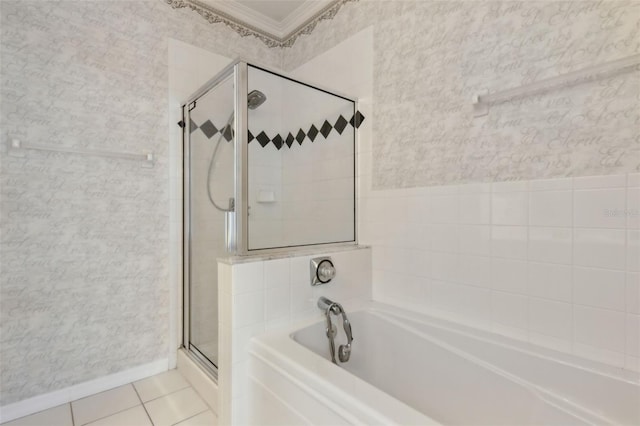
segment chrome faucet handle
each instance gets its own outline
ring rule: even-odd
[[[321,257],[319,258],[313,258],[310,262],[311,286],[316,286],[326,284],[330,282],[336,275],[336,270],[334,265],[330,257]]]
[[[346,345],[340,345],[338,349],[338,357],[340,361],[340,362],[345,363],[343,362],[348,362],[350,358],[351,349],[351,345],[350,343]]]
[[[337,364],[335,354],[335,343],[336,329],[331,320],[331,313],[342,318],[344,330],[347,338],[347,343],[344,345],[340,345],[338,349],[338,358],[342,363],[349,361],[351,352],[351,346],[353,339],[351,324],[344,310],[340,304],[325,297],[321,297],[318,299],[317,306],[325,312],[326,326],[326,333],[329,340],[329,348],[332,362]]]
[[[336,275],[336,270],[331,260],[323,260],[318,267],[317,275],[320,281],[324,283],[331,281]]]
[[[341,307],[342,313],[343,325],[347,339],[347,345],[340,345],[338,349],[338,357],[341,362],[345,362],[349,361],[350,357],[351,349],[351,345],[353,340],[352,331],[351,325],[345,312]]]

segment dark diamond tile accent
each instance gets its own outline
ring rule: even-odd
[[[307,131],[307,135],[312,142],[314,141],[318,133],[318,129],[312,124],[308,132]]]
[[[345,119],[341,114],[334,125],[335,130],[341,135],[348,123],[346,119]]]
[[[196,123],[192,120],[190,118],[190,133],[193,133],[196,129],[197,131],[198,127]]]
[[[286,138],[285,142],[288,147],[290,148],[295,140],[292,134],[290,133],[289,133]]]
[[[256,140],[259,142],[262,147],[264,147],[270,142],[270,138],[262,131],[256,136]]]
[[[276,147],[279,151],[282,147],[284,142],[282,138],[278,133],[272,140],[272,142]]]
[[[218,130],[209,119],[200,126],[201,131],[202,130],[206,137],[210,139],[212,137],[218,132]]]
[[[254,139],[255,139],[254,135],[249,131],[248,132],[248,143],[249,143]]]
[[[332,129],[332,127],[330,123],[326,120],[325,120],[320,130],[321,133],[326,139],[330,133]]]
[[[227,142],[231,141],[233,138],[233,131],[230,125],[227,125],[222,131],[223,138],[224,137],[227,141]]]
[[[360,111],[357,111],[355,115],[353,116],[349,122],[351,125],[357,129],[361,125],[365,118],[364,115],[361,114]]]
[[[263,130],[255,137],[249,130],[248,135],[248,143],[256,139],[263,148],[271,141],[279,151],[285,145],[291,148],[295,140],[301,145],[307,136],[313,143],[319,133],[326,139],[334,128],[341,135],[349,124],[355,128],[359,127],[365,118],[360,111],[357,111],[348,122],[343,115],[339,115],[334,125],[325,119],[319,131],[316,126],[312,124],[306,134],[303,129],[299,129],[295,136],[291,133],[287,133],[286,138],[278,134],[271,140]],[[224,136],[229,142],[233,136],[233,130],[231,126],[227,126],[221,131]]]
[[[304,140],[306,136],[304,132],[300,129],[296,136],[296,140],[298,141],[299,145],[302,145],[302,143]]]

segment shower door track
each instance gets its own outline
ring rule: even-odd
[[[208,374],[213,380],[217,382],[218,378],[218,370],[216,365],[207,357],[193,344],[189,344],[188,347],[185,347],[187,353],[189,357],[202,367],[206,374]]]

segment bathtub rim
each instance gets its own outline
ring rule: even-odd
[[[365,308],[360,310],[367,310],[384,314],[387,313],[405,320],[425,323],[430,326],[463,335],[468,338],[493,344],[530,355],[538,357],[615,380],[622,381],[635,386],[640,386],[640,372],[624,369],[564,352],[533,344],[526,341],[492,332],[482,328],[456,322],[446,318],[442,318],[430,313],[419,312],[377,302],[372,302]]]
[[[325,358],[315,353],[291,338],[290,332],[270,333],[253,338],[249,346],[249,358],[254,357],[264,363],[305,392],[325,404],[331,409],[355,424],[369,425],[374,424],[401,424],[442,425],[440,423],[347,371],[333,364]],[[302,322],[307,325],[317,324],[317,320]],[[249,378],[256,380],[250,369]]]
[[[401,404],[406,409],[424,417],[434,424],[440,423],[420,412],[340,367],[334,365],[326,358],[299,343],[295,338],[295,334],[306,328],[324,322],[319,311],[316,317],[303,320],[277,330],[272,330],[251,339],[250,353],[264,354],[269,353],[273,361],[289,372],[294,365],[297,377],[305,376],[305,383],[314,383],[310,390],[326,395],[342,394],[341,398],[357,405],[364,404],[369,411],[374,407],[379,408],[385,404],[368,405],[368,401],[361,398],[356,398],[344,389],[350,389],[349,385],[345,385],[344,381],[354,380],[360,387],[364,386],[368,392],[379,393],[378,397]],[[419,330],[402,321],[424,323],[428,326],[463,335],[468,338],[500,346],[513,351],[520,352],[608,378],[612,380],[625,382],[634,386],[640,386],[640,375],[632,371],[623,371],[611,366],[550,349],[474,327],[429,314],[409,310],[391,305],[371,301],[351,306],[346,306],[347,313],[365,311],[384,320],[386,315],[390,315],[391,322],[415,334],[421,334]],[[599,415],[586,407],[572,403],[565,406],[563,397],[550,390],[515,376],[518,384],[524,386],[546,402],[587,422],[598,420],[611,420]],[[378,412],[376,418],[383,418],[392,422],[397,421],[398,410],[393,410],[392,415]],[[331,374],[329,380],[317,371],[319,366],[324,373],[329,369],[335,369],[335,374]],[[333,379],[346,373],[351,379],[342,377],[343,385],[336,384]],[[503,377],[505,372],[497,366],[493,366]],[[511,379],[514,375],[507,372],[507,378]],[[291,357],[291,350],[298,353]],[[550,401],[543,394],[551,397]],[[325,382],[317,384],[318,380]],[[544,391],[540,396],[540,389]]]
[[[466,322],[458,322],[446,317],[442,317],[431,311],[418,311],[375,301],[368,301],[363,303],[352,304],[348,303],[343,304],[348,315],[352,312],[367,311],[387,313],[405,320],[425,323],[430,326],[461,334],[471,339],[482,341],[545,359],[615,380],[619,380],[640,387],[640,372],[629,370],[581,357],[570,353],[552,349],[512,337],[493,332],[479,326],[474,326]],[[302,329],[324,321],[319,310],[316,317],[297,321],[288,326],[275,330],[268,331],[260,336],[285,333],[294,341],[294,334]]]
[[[566,398],[552,389],[531,381],[505,369],[501,366],[458,347],[437,337],[430,335],[428,331],[420,330],[420,324],[436,328],[425,321],[415,324],[416,320],[408,320],[392,314],[384,315],[380,309],[368,308],[353,313],[365,313],[388,323],[413,335],[416,339],[425,341],[432,345],[439,347],[464,360],[505,380],[526,391],[535,399],[579,420],[585,424],[616,424],[612,419],[603,414],[593,410],[589,407]],[[309,351],[319,356],[316,352],[300,343],[296,338],[296,334],[310,327],[317,327],[323,323],[316,322],[310,325],[290,334],[290,338],[298,343]],[[515,349],[506,345],[498,345],[494,342],[487,343],[497,346],[503,346],[511,352]],[[469,335],[464,337],[472,340],[482,340],[487,341],[487,339],[472,339],[476,336]],[[459,334],[455,331],[447,330],[448,333]],[[545,360],[557,364],[555,359]],[[325,362],[331,364],[327,358],[323,358]]]

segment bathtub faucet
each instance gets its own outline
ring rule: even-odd
[[[341,305],[324,297],[319,297],[317,304],[318,307],[325,312],[327,329],[327,336],[329,340],[331,359],[333,363],[337,364],[335,354],[335,336],[337,333],[336,327],[332,325],[331,314],[332,314],[341,316],[345,333],[347,338],[347,342],[346,345],[340,345],[338,349],[338,359],[343,363],[349,361],[351,350],[351,344],[353,340],[352,334],[351,325],[345,312]]]

